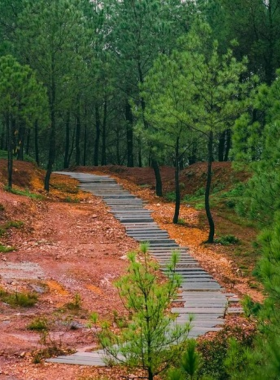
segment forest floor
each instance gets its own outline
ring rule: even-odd
[[[76,181],[66,176],[53,174],[51,178],[51,190],[48,195],[43,189],[44,172],[29,163],[15,162],[13,180],[16,194],[5,191],[6,177],[6,161],[0,159],[0,247],[10,247],[12,251],[0,253],[0,294],[35,293],[39,301],[32,307],[12,307],[6,302],[0,302],[0,380],[47,380],[120,379],[128,375],[124,368],[98,368],[52,364],[39,361],[41,354],[53,354],[56,348],[65,352],[78,349],[91,350],[98,346],[97,335],[102,321],[111,320],[117,328],[117,320],[125,311],[113,283],[127,268],[126,253],[137,248],[135,241],[126,236],[124,227],[112,216],[100,198],[78,190]],[[179,225],[172,224],[174,204],[154,195],[154,175],[150,168],[129,168],[113,166],[87,168],[79,167],[74,170],[109,174],[130,191],[147,201],[146,207],[152,210],[154,218],[179,244],[190,247],[190,252],[200,263],[229,292],[242,296],[248,293],[256,302],[263,299],[260,286],[251,274],[257,255],[252,245],[257,233],[256,227],[245,226],[229,210],[225,213],[224,206],[214,207],[214,218],[216,222],[218,236],[234,234],[240,244],[224,246],[220,244],[208,245],[203,243],[207,238],[207,224],[203,212],[196,209],[188,202],[182,205]],[[197,193],[204,186],[206,165],[201,163],[193,165],[181,172],[181,187],[184,195]],[[230,186],[247,178],[247,174],[233,172],[229,163],[216,163],[214,167],[214,185],[218,187],[225,183]],[[165,193],[172,192],[174,172],[172,168],[165,167],[161,170]],[[38,324],[38,318],[48,324],[49,332],[45,334],[30,329],[31,322]],[[246,319],[238,316],[230,316],[227,323],[248,325]],[[89,324],[90,315],[94,316]]]

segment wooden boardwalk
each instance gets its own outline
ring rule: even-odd
[[[182,278],[182,283],[178,298],[181,306],[172,308],[172,312],[177,313],[176,323],[182,324],[188,321],[191,314],[194,318],[189,336],[195,338],[208,332],[220,330],[225,322],[224,318],[227,312],[240,312],[238,308],[230,307],[238,299],[232,294],[226,294],[218,283],[214,280],[212,276],[200,267],[198,262],[190,255],[187,247],[182,247],[169,237],[167,231],[160,229],[151,216],[151,212],[144,207],[143,201],[125,190],[113,179],[108,176],[69,172],[57,172],[61,174],[69,175],[80,181],[80,188],[102,198],[106,203],[115,217],[125,226],[127,235],[139,242],[149,242],[149,251],[158,261],[163,271],[170,258],[171,252],[175,250],[180,252],[180,259],[176,269]],[[101,349],[94,352],[78,352],[72,355],[64,356],[47,360],[50,362],[97,366],[105,365],[103,361],[104,353]]]

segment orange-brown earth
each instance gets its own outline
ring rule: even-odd
[[[34,364],[34,354],[47,347],[60,346],[64,349],[91,349],[98,346],[97,335],[102,321],[109,320],[114,322],[114,318],[125,311],[113,283],[127,268],[126,252],[137,248],[135,241],[126,236],[124,227],[111,215],[102,200],[89,194],[77,190],[77,181],[64,176],[52,175],[50,193],[46,194],[43,189],[43,171],[28,163],[15,162],[14,175],[14,188],[23,190],[27,188],[34,194],[41,195],[42,199],[36,199],[7,192],[3,189],[6,182],[6,161],[0,160],[0,228],[8,221],[20,221],[24,224],[21,228],[10,227],[0,238],[0,244],[15,247],[14,251],[0,254],[0,288],[10,292],[32,292],[37,294],[38,300],[35,306],[27,308],[12,307],[0,301],[0,379],[37,380],[43,379],[53,380],[100,379],[105,376],[109,379],[120,379],[126,373],[125,369],[112,368],[92,368],[44,363]],[[180,244],[189,247],[192,255],[229,291],[240,295],[249,294],[256,300],[262,300],[262,294],[251,287],[254,282],[250,276],[246,277],[240,267],[241,254],[237,257],[235,253],[236,247],[203,244],[207,237],[207,226],[201,212],[186,205],[182,206],[180,217],[185,223],[181,225],[172,225],[173,204],[164,201],[154,195],[154,178],[152,170],[148,168],[127,168],[114,166],[97,168],[78,168],[74,169],[94,172],[109,173],[126,188],[147,201],[147,208],[152,209],[155,220]],[[257,232],[252,229],[240,227],[214,212],[218,232],[234,233],[240,240],[239,252],[246,248]],[[203,185],[205,178],[205,164],[196,164],[181,173],[180,181],[185,192],[192,193]],[[240,180],[247,177],[243,174],[234,174],[228,163],[214,165],[214,183],[231,183],[238,175]],[[47,345],[42,343],[42,334],[27,329],[28,325],[38,317],[44,318],[48,321],[50,328]],[[165,191],[171,191],[174,172],[172,168],[162,168],[162,174]],[[93,313],[98,314],[98,321],[89,323],[89,316]]]

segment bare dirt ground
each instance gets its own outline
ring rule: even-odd
[[[29,187],[31,191],[45,197],[40,200],[9,193],[0,188],[0,227],[8,221],[20,221],[24,223],[21,228],[10,227],[0,238],[0,244],[16,247],[14,251],[0,254],[0,288],[9,292],[35,292],[39,301],[31,308],[12,307],[0,301],[0,380],[47,380],[115,379],[120,379],[126,373],[125,369],[113,368],[92,368],[44,363],[34,364],[34,357],[42,349],[60,346],[65,350],[82,348],[88,351],[98,346],[97,335],[101,321],[114,319],[125,311],[113,283],[125,270],[127,266],[126,252],[137,248],[137,244],[125,234],[124,227],[113,217],[100,199],[91,195],[77,191],[77,182],[57,175],[52,176],[51,192],[47,195],[43,190],[43,173],[30,164],[16,163],[14,175],[15,188]],[[155,220],[179,243],[190,248],[191,252],[210,273],[229,291],[241,294],[249,294],[256,300],[262,300],[262,294],[250,287],[250,278],[244,276],[231,257],[231,249],[216,245],[208,246],[202,244],[207,238],[207,227],[201,224],[200,213],[191,207],[183,206],[180,217],[185,221],[184,225],[172,225],[173,205],[155,196],[153,189],[154,183],[153,174],[150,169],[125,169],[117,167],[91,168],[92,172],[108,172],[132,192],[148,201],[146,208],[152,209]],[[28,329],[29,324],[38,317],[46,319],[50,327],[50,331],[46,338],[47,342],[42,342],[42,334]],[[172,187],[173,168],[163,168],[163,181]],[[5,184],[5,160],[0,165],[0,183]],[[98,315],[98,322],[89,323],[91,313]]]

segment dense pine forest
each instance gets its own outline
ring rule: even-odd
[[[215,227],[210,207],[212,165],[213,161],[231,161],[236,168],[245,168],[250,174],[250,179],[240,195],[237,212],[257,222],[261,232],[257,244],[263,256],[256,269],[256,274],[263,283],[267,297],[263,305],[256,305],[247,299],[247,305],[258,322],[258,332],[254,341],[247,346],[232,340],[227,356],[224,373],[210,377],[199,369],[199,359],[193,351],[185,358],[186,370],[170,374],[171,379],[222,379],[273,380],[280,379],[280,196],[280,83],[280,0],[31,0],[0,0],[0,153],[8,158],[8,187],[12,188],[12,174],[13,160],[32,160],[46,170],[45,191],[49,190],[51,173],[55,170],[77,166],[124,165],[130,167],[152,166],[156,179],[156,194],[162,196],[160,166],[166,165],[175,167],[175,192],[176,204],[173,222],[178,223],[181,196],[179,174],[181,169],[200,161],[207,162],[207,174],[205,191],[205,206],[209,229],[208,244],[215,241]]]

